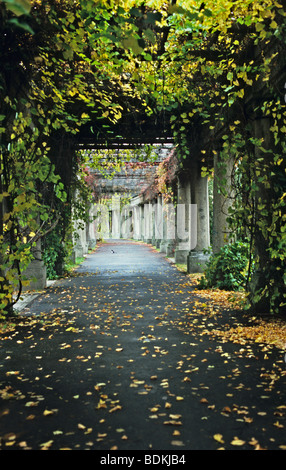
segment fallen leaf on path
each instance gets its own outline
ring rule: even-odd
[[[209,403],[207,399],[206,398],[202,398],[200,401],[200,403],[204,404],[208,404]]]
[[[277,421],[273,424],[273,425],[279,428],[284,428],[284,425],[283,425]]]
[[[45,416],[49,416],[54,414],[56,412],[53,410],[44,410],[43,415]]]
[[[177,440],[173,440],[172,442],[171,440],[171,445],[176,446],[184,446],[185,444],[181,441]]]
[[[245,444],[245,441],[242,440],[237,437],[233,437],[235,438],[231,441],[231,444],[237,446],[241,446]]]
[[[223,444],[224,443],[223,436],[220,434],[216,434],[213,436],[216,441],[218,441],[218,442]]]
[[[122,409],[122,406],[118,405],[116,406],[115,406],[109,410],[109,413],[113,413],[114,412]]]
[[[41,449],[44,450],[48,450],[50,448],[54,441],[52,440],[50,440],[44,443],[40,444]]]
[[[162,424],[167,425],[182,425],[182,422],[175,420],[168,420],[170,421],[166,421]]]

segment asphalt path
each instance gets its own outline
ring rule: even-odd
[[[71,278],[60,279],[48,289],[32,300],[21,314],[30,321],[22,321],[13,332],[0,337],[0,450],[94,450],[100,452],[117,450],[122,452],[141,451],[148,454],[163,451],[169,455],[181,456],[191,450],[253,450],[257,449],[276,450],[286,448],[285,417],[286,408],[284,364],[279,350],[263,351],[262,345],[229,343],[208,333],[213,329],[230,327],[248,321],[241,312],[226,310],[204,312],[201,308],[202,300],[191,287],[186,276],[178,271],[164,256],[145,244],[122,240],[103,243],[93,254],[89,254]]]

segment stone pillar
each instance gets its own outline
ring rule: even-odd
[[[144,207],[141,203],[138,207],[139,207],[139,227],[140,235],[139,240],[144,240]]]
[[[144,241],[147,243],[151,244],[152,242],[152,226],[151,222],[152,210],[151,203],[149,202],[144,204]]]
[[[175,209],[173,203],[165,203],[163,200],[162,209],[162,240],[160,246],[160,252],[166,253],[166,256],[174,256],[175,242]]]
[[[87,224],[87,239],[88,247],[89,249],[93,249],[96,245],[96,241],[97,237],[96,238],[96,233],[94,225],[94,206],[93,204],[90,208],[89,213],[89,220]]]
[[[179,176],[178,183],[178,198],[176,210],[176,231],[177,245],[175,251],[175,262],[178,263],[187,264],[187,259],[190,249],[190,228],[191,190],[190,181],[188,181]]]
[[[167,214],[168,219],[167,228],[167,235],[166,256],[168,257],[172,257],[172,259],[175,255],[176,239],[176,212],[175,207],[173,203],[171,203],[167,205]]]
[[[133,207],[133,213],[134,227],[133,238],[137,240],[140,240],[142,235],[141,230],[141,205],[137,205]]]
[[[213,224],[212,243],[213,253],[217,253],[222,246],[231,242],[232,240],[232,234],[229,228],[227,220],[229,208],[231,207],[232,203],[231,174],[232,175],[234,161],[230,155],[228,159],[221,162],[218,155],[215,155],[214,160],[214,172],[213,195]],[[222,180],[225,183],[222,185]]]
[[[167,219],[166,210],[163,197],[162,195],[162,208],[161,212],[162,228],[162,237],[160,245],[160,252],[165,253],[166,253],[167,237]]]
[[[47,279],[46,274],[46,268],[43,261],[41,257],[41,241],[40,239],[36,242],[36,246],[32,250],[34,257],[34,259],[27,268],[22,274],[23,280],[30,280],[29,285],[23,287],[23,292],[30,290],[41,290],[45,288]]]
[[[128,239],[133,238],[134,232],[134,206],[128,205],[127,205],[121,209],[121,237],[125,239]]]
[[[112,226],[111,228],[112,238],[115,239],[119,239],[121,235],[121,221],[120,200],[120,196],[113,196],[112,199],[112,213],[111,222]]]
[[[161,195],[157,197],[157,202],[155,210],[155,245],[159,250],[163,237],[163,221],[162,217],[163,205],[163,199]]]
[[[98,203],[93,205],[90,215],[91,222],[86,229],[82,229],[84,222],[79,222],[76,230],[79,236],[79,241],[78,239],[77,245],[83,249],[83,254],[87,253],[87,248],[89,244],[89,240],[87,234],[93,237],[93,240],[100,239],[106,239],[110,238],[110,224],[109,217],[110,215],[109,210],[109,206],[105,204]]]
[[[83,257],[87,252],[88,251],[87,247],[86,236],[86,224],[82,221],[83,226],[79,225],[78,226],[76,230],[75,239],[75,246],[74,244],[75,256],[76,258],[81,257]]]
[[[210,245],[209,207],[208,182],[208,177],[201,177],[200,162],[195,160],[192,165],[190,177],[191,189],[191,197],[192,203],[196,205],[197,211],[197,240],[196,247],[191,240],[191,250],[189,253],[187,260],[187,268],[189,273],[194,273],[203,272],[209,256],[203,251],[209,249]]]
[[[152,240],[151,242],[153,246],[156,246],[156,233],[155,235],[156,227],[156,212],[157,214],[156,200],[153,200],[151,203],[151,240]]]

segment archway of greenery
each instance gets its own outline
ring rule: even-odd
[[[278,313],[285,312],[285,254],[286,250],[285,221],[285,136],[286,130],[285,107],[285,2],[269,0],[206,0],[201,3],[194,1],[138,1],[54,0],[47,2],[36,0],[1,0],[0,5],[1,49],[0,72],[0,186],[0,265],[0,310],[5,313],[10,312],[13,305],[12,293],[21,286],[21,274],[33,256],[33,247],[39,238],[57,228],[63,237],[71,219],[75,190],[80,189],[87,198],[81,154],[74,149],[83,136],[96,140],[103,137],[107,140],[122,122],[122,138],[129,139],[126,130],[135,123],[138,130],[144,121],[174,138],[180,162],[186,167],[199,154],[205,172],[212,171],[215,157],[221,166],[231,157],[235,164],[234,190],[235,196],[228,222],[250,240],[252,259],[255,265],[250,290],[251,306],[256,311]],[[144,134],[149,130],[142,126]]]

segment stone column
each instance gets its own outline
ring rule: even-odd
[[[159,250],[163,237],[163,222],[162,218],[163,202],[162,195],[158,196],[155,211],[155,245]]]
[[[140,205],[136,205],[133,207],[133,211],[134,229],[133,238],[137,240],[140,240],[141,238],[141,207]]]
[[[113,196],[112,199],[112,215],[111,222],[112,226],[111,228],[112,238],[115,239],[119,239],[121,235],[121,219],[120,200],[120,196]]]
[[[94,215],[94,229],[96,234],[96,238],[99,239],[107,239],[110,237],[109,216],[109,207],[105,204],[99,204],[99,203],[94,205],[93,213]],[[82,243],[83,245],[84,241],[84,239]]]
[[[92,204],[89,211],[89,220],[87,224],[87,237],[88,247],[89,249],[93,249],[96,245],[96,233],[94,225],[94,204]]]
[[[187,260],[187,268],[189,273],[194,273],[203,272],[209,256],[203,251],[209,249],[210,245],[209,207],[208,182],[208,177],[201,177],[200,162],[195,160],[192,165],[190,177],[191,189],[191,197],[192,203],[196,205],[197,211],[197,241],[195,247],[193,239],[191,241],[191,250],[189,253]]]
[[[121,237],[125,239],[128,239],[133,238],[134,234],[134,216],[135,218],[134,209],[135,206],[129,205],[129,204],[122,208],[121,213]]]
[[[156,212],[157,214],[156,200],[154,199],[151,203],[151,242],[153,246],[156,246],[156,233],[155,235],[156,227]]]
[[[43,261],[41,257],[41,241],[40,239],[36,242],[36,246],[32,250],[34,258],[30,264],[27,268],[22,274],[22,278],[25,280],[30,280],[29,286],[23,286],[23,292],[30,290],[41,290],[45,288],[47,279],[46,274],[46,268]]]
[[[170,257],[174,257],[174,253],[176,244],[176,219],[175,221],[176,216],[175,207],[173,203],[171,202],[167,202],[163,207],[163,209],[165,214],[166,226],[166,256]]]
[[[86,238],[86,223],[82,221],[77,227],[76,229],[75,240],[75,245],[74,247],[76,259],[78,257],[83,257],[88,251],[88,246]]]
[[[167,256],[174,256],[175,230],[175,211],[173,203],[167,203],[162,200],[162,211],[161,209],[162,217],[162,239],[160,245],[160,252],[166,253]]]
[[[190,181],[182,178],[181,175],[178,180],[178,198],[176,210],[176,231],[177,245],[175,251],[175,262],[185,264],[187,263],[187,259],[190,249],[190,228],[191,190]]]
[[[223,245],[230,243],[232,240],[232,234],[229,228],[227,220],[229,208],[232,206],[232,197],[231,178],[234,161],[230,155],[228,159],[221,162],[218,155],[215,155],[214,160],[214,172],[213,195],[213,222],[212,243],[213,253],[217,253]],[[222,186],[222,180],[224,183]]]
[[[147,243],[151,244],[152,242],[152,227],[151,220],[152,213],[151,208],[152,210],[151,203],[149,202],[144,204],[144,241]]]
[[[144,207],[141,203],[138,207],[139,207],[139,227],[140,235],[139,240],[144,240]]]
[[[167,237],[167,218],[166,209],[163,196],[162,197],[162,208],[161,212],[162,230],[162,237],[160,245],[160,252],[165,253],[166,253]]]

